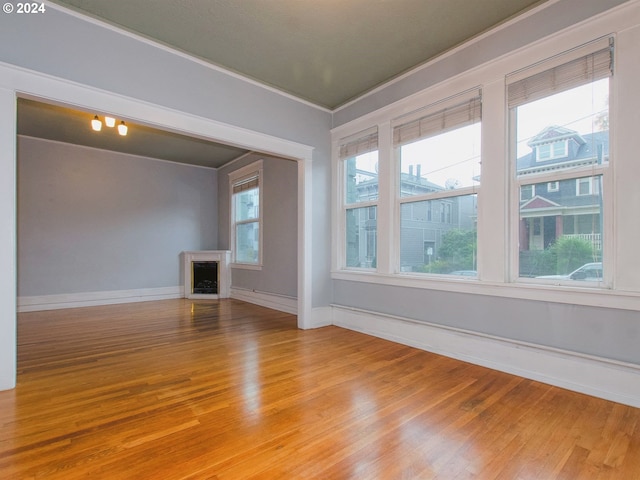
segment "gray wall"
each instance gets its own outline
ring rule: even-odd
[[[640,350],[637,343],[640,338],[639,312],[634,311],[535,301],[441,291],[369,284],[345,281],[334,281],[334,302],[338,304],[486,334],[536,344],[633,363],[640,364]]]
[[[0,15],[0,61],[140,100],[300,143],[314,147],[313,160],[313,197],[314,213],[313,225],[312,306],[326,306],[331,302],[330,257],[330,219],[325,210],[330,193],[330,141],[331,113],[269,90],[171,52],[61,11],[50,5],[44,15]]]
[[[18,137],[18,296],[28,296],[180,286],[180,253],[184,250],[217,249],[217,170],[171,163],[152,159],[24,137]]]
[[[219,213],[218,244],[221,249],[230,249],[229,217],[230,213],[229,173],[255,161],[263,158],[263,266],[262,270],[251,270],[234,268],[232,272],[232,286],[264,292],[297,297],[297,172],[298,167],[297,162],[258,154],[253,154],[218,170]]]
[[[640,364],[640,314],[636,311],[602,308],[517,299],[363,283],[354,281],[336,280],[333,284],[333,298],[335,304],[493,335],[500,337]],[[561,0],[513,25],[499,30],[441,59],[342,108],[334,114],[334,126],[342,125],[493,59],[625,2],[627,0],[603,0],[599,1]]]

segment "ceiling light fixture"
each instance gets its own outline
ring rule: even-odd
[[[99,119],[97,114],[91,122],[91,126],[94,131],[100,131],[102,127],[102,123]]]
[[[102,127],[102,122],[97,114],[91,121],[91,127],[95,132],[101,131]],[[118,133],[122,136],[126,136],[128,132],[128,127],[124,121],[120,121],[120,122],[117,126]],[[116,118],[108,116],[104,116],[104,121],[107,127],[115,127],[117,122]]]

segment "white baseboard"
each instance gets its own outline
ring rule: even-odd
[[[334,325],[368,334],[442,355],[582,393],[640,408],[640,365],[627,363],[541,346],[481,334],[369,311],[334,305],[332,309]]]
[[[295,315],[297,314],[297,298],[288,296],[264,292],[260,292],[252,290],[235,287],[231,287],[231,298],[262,306]]]
[[[319,328],[331,325],[333,324],[333,309],[329,306],[324,307],[316,307],[312,309],[311,316],[311,323],[309,328]]]
[[[71,308],[149,301],[180,298],[184,297],[184,292],[183,287],[179,286],[169,287],[151,288],[127,290],[92,292],[21,297],[17,297],[17,312],[25,312]]]

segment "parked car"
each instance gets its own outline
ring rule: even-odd
[[[596,281],[602,281],[602,262],[593,262],[583,265],[569,274],[561,275],[548,275],[538,276],[534,278],[548,279],[569,280]]]

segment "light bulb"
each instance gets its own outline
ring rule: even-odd
[[[115,126],[116,120],[115,118],[107,116],[105,116],[105,122],[106,126],[111,128]]]
[[[118,133],[122,136],[126,136],[127,134],[128,127],[126,126],[124,121],[120,121],[122,122],[118,125]]]
[[[99,119],[97,114],[91,122],[92,129],[95,131],[100,131],[102,127],[102,123]]]

